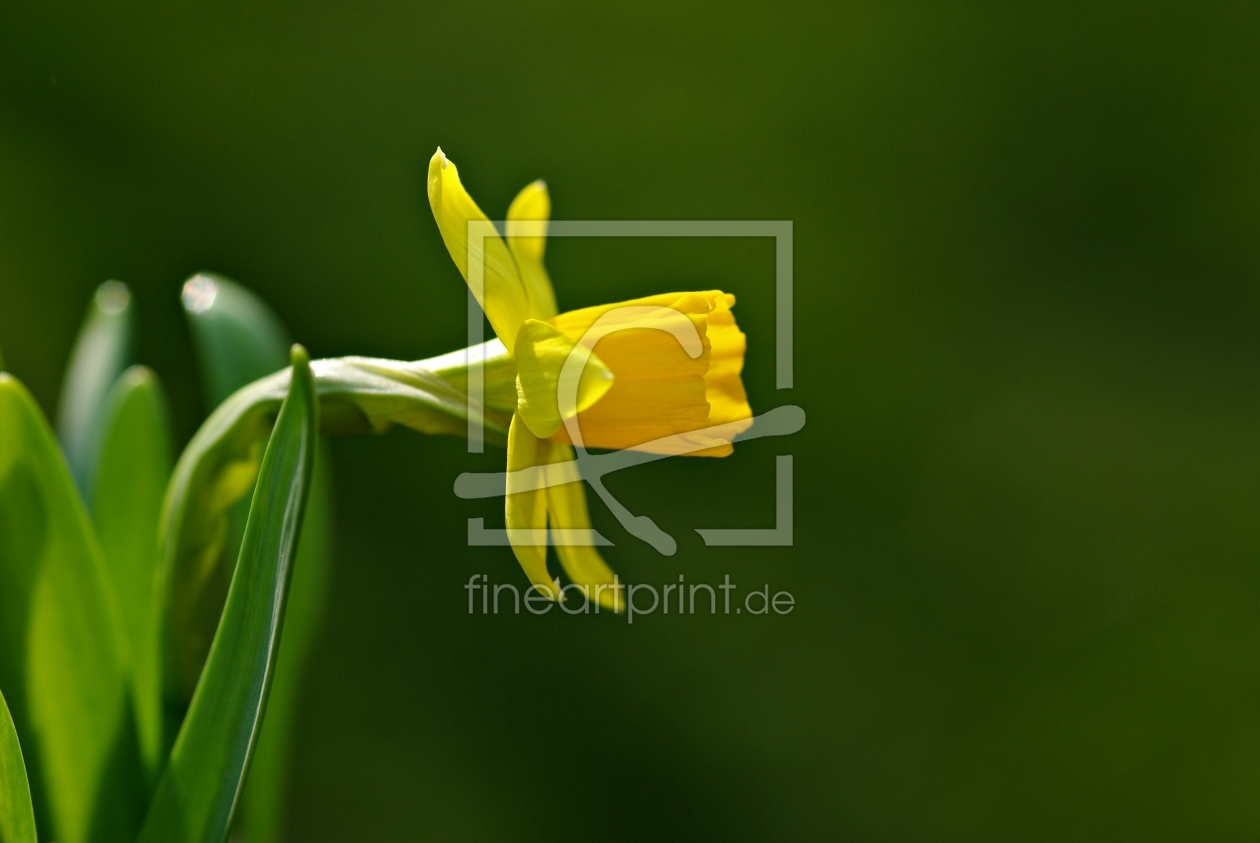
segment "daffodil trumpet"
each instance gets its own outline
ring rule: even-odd
[[[427,185],[433,215],[450,254],[492,326],[502,351],[489,344],[482,352],[483,364],[505,355],[514,363],[516,396],[508,426],[505,519],[514,554],[531,582],[543,594],[559,600],[561,593],[546,564],[547,528],[590,537],[591,525],[574,445],[584,456],[588,448],[652,451],[664,442],[677,453],[708,456],[728,456],[735,436],[751,424],[752,415],[741,380],[745,341],[732,313],[735,297],[721,291],[670,293],[560,313],[543,260],[551,200],[541,180],[524,187],[507,211],[504,238],[463,187],[456,167],[439,148],[430,161]],[[619,609],[619,592],[616,577],[591,542],[556,542],[557,557],[569,579],[606,608]],[[545,466],[570,481],[551,485],[526,481],[530,469]],[[507,401],[488,375],[484,403],[489,408]],[[594,476],[586,479],[614,511],[620,506]],[[640,523],[649,534],[655,525],[621,511],[622,522]]]

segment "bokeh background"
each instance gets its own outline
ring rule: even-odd
[[[682,288],[734,291],[749,346],[747,385],[756,411],[792,402],[809,415],[800,435],[749,443],[727,460],[664,461],[611,478],[612,492],[679,538],[679,554],[662,558],[593,506],[613,566],[631,582],[722,581],[793,592],[791,616],[599,617],[468,616],[464,583],[478,571],[496,582],[524,582],[507,549],[465,547],[466,517],[502,523],[492,504],[453,498],[457,473],[501,467],[502,452],[466,455],[462,442],[401,432],[336,442],[338,559],[326,626],[301,708],[293,840],[1242,840],[1260,837],[1260,6],[1245,2],[692,4],[273,2],[87,4],[54,2],[0,4],[0,341],[7,363],[49,411],[90,291],[107,277],[125,280],[139,297],[139,356],[165,379],[182,442],[206,413],[178,297],[182,279],[203,268],[228,274],[262,294],[313,353],[421,358],[462,345],[465,292],[428,212],[423,173],[439,143],[492,217],[531,179],[548,179],[557,219],[793,219],[796,230],[796,388],[773,388],[773,251],[769,241],[554,241],[547,255],[563,308]],[[772,526],[774,455],[797,455],[794,547],[705,549],[693,527]]]

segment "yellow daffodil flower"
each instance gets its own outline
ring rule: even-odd
[[[735,297],[720,291],[673,293],[560,313],[543,260],[551,201],[543,181],[524,187],[508,209],[505,241],[463,187],[456,167],[439,148],[429,163],[427,189],[435,220],[450,254],[479,301],[497,337],[516,362],[517,403],[508,432],[506,522],[513,551],[528,577],[545,596],[561,597],[546,567],[546,544],[517,537],[545,535],[547,526],[589,536],[590,520],[572,446],[663,452],[662,440],[682,436],[694,439],[686,451],[692,455],[724,456],[732,452],[731,437],[751,423],[752,414],[740,379],[746,342],[731,311]],[[560,542],[556,551],[567,576],[603,606],[618,610],[622,598],[614,585],[614,574],[593,546]],[[544,464],[573,481],[540,489],[514,490],[513,473]],[[566,393],[566,372],[578,372]],[[469,248],[469,230],[477,241]]]

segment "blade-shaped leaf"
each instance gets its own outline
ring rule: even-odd
[[[36,832],[28,780],[17,733],[4,697],[0,693],[0,843],[36,843]]]
[[[266,438],[289,385],[290,373],[287,369],[242,388],[214,410],[180,457],[167,490],[160,531],[160,575],[167,628],[163,637],[169,722],[178,722],[200,674],[206,650],[204,642],[221,615],[208,584],[227,537],[229,508],[252,487],[258,469],[260,445]],[[515,368],[507,353],[487,353],[480,348],[413,363],[365,358],[348,358],[314,361],[311,365],[323,431],[333,433],[383,432],[396,422],[430,434],[465,434],[470,406],[484,418],[487,441],[505,442],[508,417],[469,401],[463,387],[469,356],[484,358],[488,395],[514,393]],[[259,810],[258,822],[250,825],[251,840],[270,841],[283,815],[283,759],[287,737],[279,736],[260,748],[262,766],[257,799],[273,802]],[[294,611],[302,617],[302,592],[319,591],[315,549],[311,550],[312,570],[296,574]],[[294,643],[283,651],[299,654],[286,660],[300,673],[302,644]],[[278,671],[285,671],[286,658],[281,658]],[[294,628],[300,631],[304,625],[299,619]]]
[[[282,839],[282,821],[287,809],[290,733],[308,652],[320,620],[331,562],[332,486],[326,446],[317,450],[314,478],[299,543],[299,550],[285,616],[285,631],[277,661],[266,713],[246,784],[243,818],[249,843],[271,843]],[[221,277],[201,274],[186,282],[183,299],[192,332],[196,341],[208,400],[215,406],[234,391],[267,374],[284,368],[287,362],[287,338],[279,320],[259,297]],[[230,510],[228,533],[217,563],[225,569],[217,581],[223,583],[237,557],[249,501],[243,500]],[[205,603],[212,603],[213,594],[207,594]]]
[[[93,484],[93,519],[118,600],[133,662],[133,686],[142,753],[149,776],[156,779],[162,751],[161,696],[154,590],[158,554],[157,535],[163,497],[172,466],[170,425],[164,392],[155,374],[146,367],[135,366],[118,379],[106,402],[101,442]]]
[[[130,291],[119,281],[107,281],[97,289],[77,339],[65,374],[57,415],[57,431],[69,465],[80,491],[86,498],[99,440],[103,404],[114,382],[130,362],[134,318]]]
[[[167,630],[164,637],[166,692],[168,704],[178,712],[191,694],[204,661],[208,641],[218,621],[220,604],[210,586],[221,570],[217,561],[228,535],[228,513],[232,505],[249,491],[257,474],[261,445],[265,440],[280,402],[288,391],[290,372],[285,370],[244,387],[219,406],[196,433],[176,464],[164,503],[159,542]],[[465,433],[469,399],[447,381],[425,369],[423,364],[361,358],[317,360],[311,363],[323,431],[340,433],[382,431],[397,422],[426,433]],[[484,409],[487,442],[505,439],[508,420],[495,412]]]
[[[181,297],[199,359],[207,410],[211,411],[244,385],[288,367],[290,340],[287,330],[269,306],[250,290],[221,275],[206,272],[194,275],[184,283]],[[193,626],[195,645],[188,654],[189,680],[200,670],[224,602],[233,567],[238,556],[249,507],[247,495],[253,484],[240,488],[238,503],[228,508],[223,521],[224,530],[217,558],[204,560],[206,575],[200,588],[195,612],[187,617]],[[176,695],[169,700],[169,710],[172,717],[182,716],[182,707],[187,704],[192,689],[189,681],[182,683],[184,696]]]
[[[305,350],[294,346],[291,386],[281,407],[261,463],[244,538],[221,621],[194,696],[140,834],[140,843],[219,843],[226,838],[263,713],[278,648],[294,554],[311,481],[318,430],[318,402]]]
[[[326,440],[321,440],[316,456],[315,469],[285,616],[285,625],[267,710],[246,784],[243,814],[245,838],[250,843],[279,843],[285,839],[285,819],[288,813],[292,762],[293,727],[305,675],[322,617],[332,564],[333,491],[330,459]]]
[[[99,547],[48,424],[27,390],[10,375],[0,374],[0,680],[23,741],[39,828],[60,843],[129,840],[134,834],[143,813],[143,783],[128,692],[124,635]]]
[[[198,273],[185,282],[181,297],[197,351],[208,410],[212,410],[239,388],[288,366],[290,342],[282,323],[262,299],[243,286],[215,273]],[[234,489],[238,502],[228,507],[221,520],[223,532],[216,541],[218,557],[201,559],[203,574],[198,584],[196,602],[184,616],[189,634],[180,639],[189,647],[182,655],[182,680],[173,689],[168,701],[169,714],[177,720],[188,701],[216,627],[239,550],[249,507],[248,493],[252,487],[252,480]],[[250,463],[258,462],[256,453]]]
[[[213,409],[240,387],[284,368],[288,360],[289,337],[281,322],[264,302],[252,292],[227,278],[213,273],[199,273],[185,282],[181,297],[198,352],[208,408]]]

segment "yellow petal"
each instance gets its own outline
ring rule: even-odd
[[[452,258],[484,310],[495,332],[508,349],[513,349],[518,328],[532,314],[529,295],[521,279],[510,251],[491,223],[464,188],[455,166],[439,148],[429,163],[428,192],[431,207],[442,237]],[[470,280],[470,257],[474,271],[478,265],[483,267],[483,289],[477,290],[476,279]],[[471,251],[469,241],[470,227],[473,238]]]
[[[710,405],[709,424],[724,424],[740,420],[751,420],[752,414],[741,377],[746,347],[746,337],[738,328],[731,308],[734,304],[734,296],[729,294],[724,297],[714,297],[713,310],[708,314],[706,332],[711,345],[710,365],[705,375],[707,399]]]
[[[562,485],[550,485],[547,489],[547,504],[552,528],[578,531],[590,538],[591,524],[586,502],[585,490],[579,475],[573,449],[567,443],[541,442],[546,454],[546,461],[552,465],[551,471],[558,472],[565,481]],[[613,611],[621,611],[620,588],[595,588],[600,585],[613,586],[616,582],[615,575],[594,546],[557,543],[556,548],[561,564],[570,580],[583,587],[587,598]]]
[[[538,180],[525,187],[512,202],[507,213],[507,241],[515,258],[518,269],[529,294],[534,318],[547,320],[557,314],[555,294],[543,262],[546,243],[547,223],[550,217],[550,200],[545,182]]]
[[[515,351],[518,396],[517,413],[537,437],[546,438],[556,433],[564,421],[560,399],[570,406],[569,416],[589,409],[612,387],[613,377],[607,366],[584,346],[579,345],[562,332],[548,323],[529,319],[519,332]],[[559,394],[569,382],[562,376],[571,357],[570,373],[579,375],[575,399]]]
[[[693,446],[704,445],[688,452],[695,456],[725,456],[732,453],[731,437],[750,423],[752,415],[740,376],[746,342],[731,312],[735,297],[714,289],[702,292],[677,292],[569,311],[552,319],[550,323],[577,342],[598,324],[625,325],[598,340],[595,349],[616,379],[602,401],[577,414],[578,429],[586,446],[654,451],[653,441],[684,434]],[[687,330],[676,332],[659,328],[639,328],[654,321],[635,315],[646,308],[682,315],[693,327],[702,349],[684,349]],[[555,441],[570,441],[567,426],[550,436]],[[728,425],[719,433],[700,432],[713,425]]]
[[[732,452],[731,437],[751,424],[751,413],[741,379],[746,340],[731,311],[735,297],[720,291],[671,293],[562,313],[549,322],[577,343],[598,324],[626,325],[601,337],[594,348],[615,379],[610,390],[596,405],[579,411],[577,426],[586,447],[656,451],[653,441],[684,435],[695,448],[688,453],[697,456],[724,456]],[[634,315],[647,307],[678,313],[690,322],[703,349],[697,354],[683,346],[687,331],[676,333],[656,327],[629,327],[653,322]],[[556,441],[570,441],[568,426],[549,436]],[[721,432],[700,432],[714,425],[724,425]]]
[[[518,416],[513,416],[509,429],[507,455],[507,489],[505,509],[507,532],[514,554],[531,582],[540,587],[541,593],[554,599],[559,596],[553,580],[548,573],[546,565],[546,549],[547,506],[545,489],[514,491],[515,482],[513,473],[540,464],[540,442]]]

